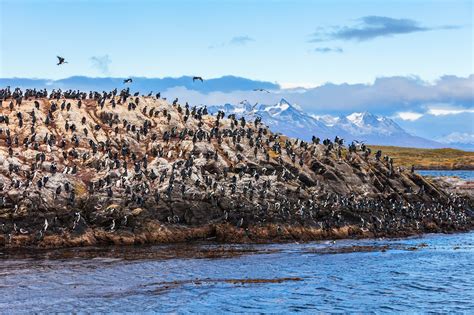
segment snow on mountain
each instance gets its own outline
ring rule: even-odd
[[[370,144],[374,144],[432,148],[443,147],[443,144],[423,138],[411,135],[404,130],[390,118],[373,115],[369,112],[357,113],[339,117],[328,115],[319,116],[315,115],[310,115],[298,109],[283,98],[278,103],[273,105],[257,104],[251,104],[245,101],[235,105],[229,104],[208,107],[210,113],[214,113],[221,109],[227,114],[234,114],[248,118],[253,119],[258,116],[261,117],[263,122],[277,132],[280,132],[291,137],[297,137],[308,141],[314,135],[322,139],[327,138],[333,139],[336,136],[344,138],[348,143],[354,140],[363,141]]]
[[[274,130],[282,133],[291,137],[297,137],[308,140],[312,137],[313,134],[318,134],[331,135],[331,130],[323,123],[319,122],[303,112],[297,109],[284,99],[281,99],[276,105],[260,105],[254,114],[261,117],[264,123],[270,126]]]
[[[454,132],[449,134],[438,139],[437,140],[442,143],[448,144],[448,145],[467,150],[472,151],[474,151],[474,134],[470,133],[466,133]]]

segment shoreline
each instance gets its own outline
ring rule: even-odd
[[[415,167],[416,170],[429,171],[474,171],[474,165],[473,167],[457,168],[446,168],[442,166],[438,167],[433,167],[429,166],[431,167]]]
[[[9,241],[4,235],[0,235],[0,245],[4,251],[27,249],[50,249],[99,247],[116,246],[131,246],[169,244],[192,244],[196,242],[210,241],[219,244],[268,244],[272,243],[305,242],[331,240],[385,238],[403,238],[433,233],[451,234],[468,232],[474,230],[474,222],[469,226],[458,227],[448,226],[439,226],[434,222],[427,222],[418,229],[408,228],[395,231],[377,231],[366,229],[353,225],[323,229],[312,226],[289,226],[274,224],[263,226],[250,226],[245,229],[228,224],[211,224],[193,227],[160,225],[155,223],[150,223],[145,230],[134,233],[126,231],[107,232],[99,228],[90,228],[80,235],[76,235],[69,233],[62,235],[48,235],[39,241],[32,235],[15,235]]]

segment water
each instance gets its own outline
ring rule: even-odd
[[[417,170],[416,172],[421,175],[425,176],[442,177],[448,176],[452,177],[453,176],[458,177],[465,180],[474,180],[474,170]]]
[[[0,313],[47,312],[131,312],[135,311],[184,312],[291,312],[300,311],[311,313],[316,311],[387,312],[460,312],[469,313],[474,310],[474,232],[461,234],[443,235],[438,234],[406,239],[388,240],[351,240],[298,244],[236,245],[203,244],[136,247],[116,247],[41,251],[3,252],[0,256]]]

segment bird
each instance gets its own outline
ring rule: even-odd
[[[203,78],[199,76],[194,76],[192,80],[193,80],[193,82],[197,80],[201,80],[199,81],[203,82]]]
[[[129,79],[124,79],[123,82],[124,84],[131,83],[133,82],[132,78],[127,78]]]
[[[110,227],[110,232],[113,232],[115,228],[116,223],[115,225],[115,218],[114,220],[113,218],[112,223]]]
[[[20,229],[20,233],[23,234],[28,234],[29,233],[28,230],[21,228]]]
[[[66,61],[65,62],[65,58],[58,56],[57,55],[58,61],[57,66],[58,64],[58,66],[65,63],[69,63]]]
[[[262,92],[271,93],[267,90],[262,88],[256,88],[258,89],[253,89],[253,91],[258,91]]]

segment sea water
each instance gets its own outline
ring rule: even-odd
[[[474,312],[474,232],[447,235],[435,234],[403,239],[350,240],[259,245],[228,245],[205,243],[174,245],[88,248],[83,249],[0,251],[0,313],[49,312],[245,312],[356,312]],[[419,171],[422,175],[441,176],[457,176],[467,179],[473,179],[473,171]]]
[[[2,252],[0,256],[0,313],[46,312],[144,312],[296,312],[334,311],[343,312],[472,312],[474,308],[474,232],[448,235],[437,234],[405,239],[352,240],[262,245],[231,245],[207,244],[95,248],[35,251]]]
[[[474,170],[418,170],[416,172],[423,176],[440,177],[457,177],[461,179],[468,180],[474,180]]]

